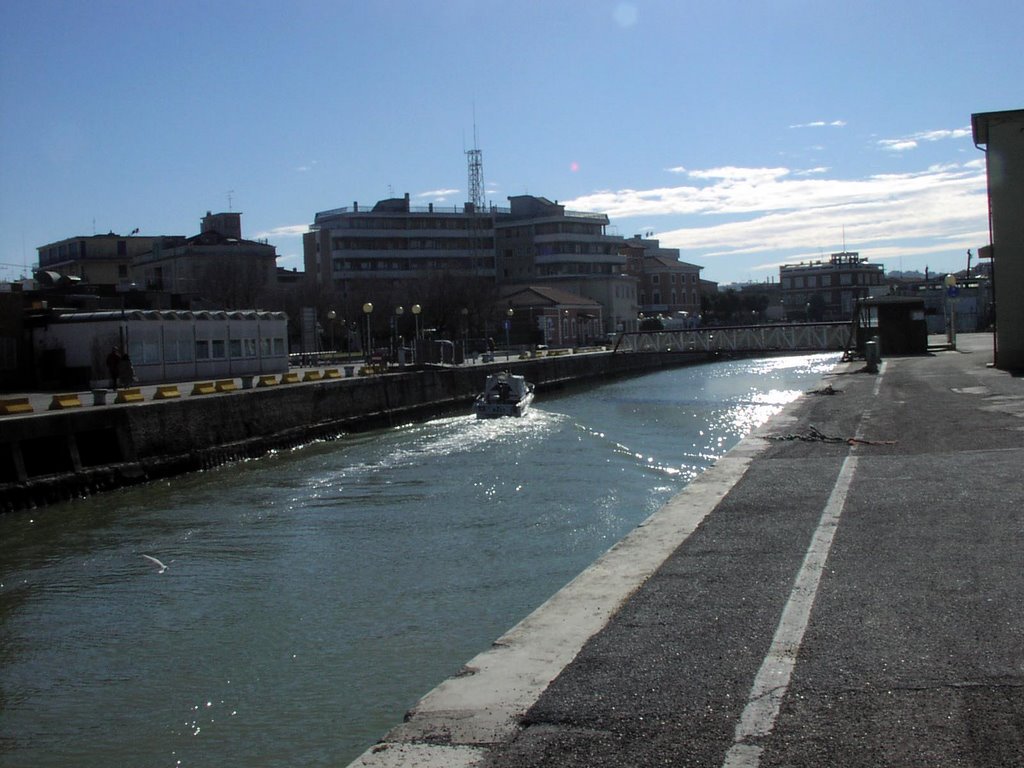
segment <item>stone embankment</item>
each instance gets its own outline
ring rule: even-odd
[[[365,429],[416,420],[467,408],[489,371],[510,368],[535,383],[539,393],[562,386],[707,361],[704,353],[594,353],[502,362],[479,366],[426,368],[379,375],[309,381],[169,399],[154,398],[131,403],[74,407],[0,417],[0,511],[41,506],[126,485],[207,468],[229,461],[262,455],[270,450]]]

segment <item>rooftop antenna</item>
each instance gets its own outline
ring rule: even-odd
[[[478,146],[477,126],[475,120],[475,103],[473,109],[473,120],[474,148],[466,151],[468,166],[468,201],[473,204],[475,209],[479,211],[484,209],[484,187],[482,167],[482,153]]]
[[[232,197],[235,191],[233,190],[228,190],[226,194],[228,203],[228,211],[231,212],[232,210]]]
[[[842,249],[844,254],[846,253],[847,249],[846,250],[845,228],[845,224],[843,224],[842,227]]]

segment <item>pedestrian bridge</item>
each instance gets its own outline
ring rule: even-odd
[[[849,321],[812,323],[711,327],[672,330],[627,332],[617,337],[613,352],[658,352],[681,351],[723,352],[757,352],[822,351],[845,350],[852,346],[855,328]]]

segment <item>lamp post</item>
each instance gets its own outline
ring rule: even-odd
[[[400,319],[404,313],[404,307],[400,305],[395,308],[395,312],[393,320],[393,342],[397,340],[396,351],[394,353],[397,359],[398,354],[397,349],[400,349],[402,345],[400,323]]]
[[[373,304],[370,302],[365,302],[362,308],[366,319],[366,347],[364,350],[364,356],[366,359],[367,364],[369,364],[372,351],[370,316],[373,311]]]
[[[421,305],[415,303],[411,308],[411,312],[413,313],[415,322],[415,340],[413,350],[413,363],[417,362],[420,333],[419,326],[419,317],[422,310]]]
[[[468,338],[468,319],[469,309],[464,307],[461,311],[463,330],[463,360],[465,363],[466,357],[466,350]]]
[[[334,323],[336,316],[336,312],[332,309],[327,312],[327,318],[329,323],[330,333],[330,343],[332,355],[336,356],[335,351]]]
[[[513,308],[510,306],[507,310],[507,317],[505,321],[506,349],[506,360],[508,360],[510,356],[510,329],[514,312]]]

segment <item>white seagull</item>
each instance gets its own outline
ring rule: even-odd
[[[160,569],[156,573],[162,573],[166,570],[168,566],[163,563],[158,559],[149,555],[143,554],[142,556],[150,561],[156,565]]]

